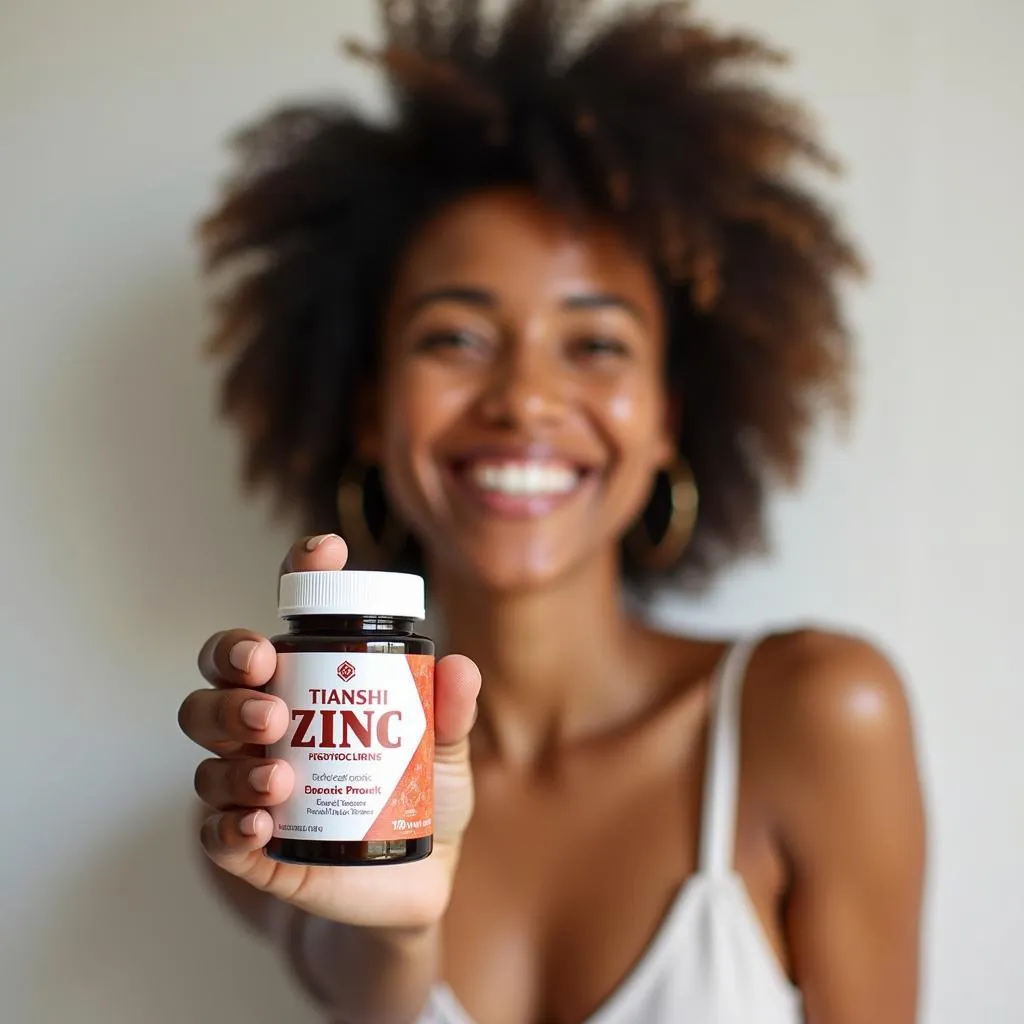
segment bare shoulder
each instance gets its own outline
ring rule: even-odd
[[[787,818],[817,817],[825,807],[847,804],[884,798],[903,787],[916,790],[917,780],[911,713],[904,683],[892,660],[871,642],[855,636],[814,630],[806,630],[769,637],[755,654],[744,703],[745,732],[756,756],[758,772],[772,781],[779,808]]]
[[[769,637],[756,652],[751,670],[749,699],[762,713],[754,717],[771,721],[773,732],[803,750],[873,741],[901,732],[911,717],[903,681],[892,660],[873,643],[852,635],[814,630],[803,630]]]

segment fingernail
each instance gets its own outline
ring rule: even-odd
[[[249,774],[249,782],[254,791],[265,794],[270,792],[271,788],[272,779],[277,767],[275,764],[261,766],[253,769]]]
[[[272,711],[273,706],[271,701],[258,699],[250,699],[243,703],[240,710],[240,718],[245,725],[254,730],[261,731],[267,728]]]
[[[253,811],[245,815],[239,822],[239,830],[243,835],[251,837],[256,835],[258,830],[258,824],[261,812],[257,811]]]
[[[311,537],[305,542],[305,548],[307,552],[312,552],[318,549],[323,543],[329,539],[337,537],[337,534],[330,533]]]
[[[229,652],[229,662],[233,667],[242,672],[247,672],[255,652],[259,646],[259,642],[252,640],[244,640],[237,643],[233,646]]]

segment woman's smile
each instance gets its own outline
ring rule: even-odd
[[[544,517],[572,502],[590,495],[601,479],[598,468],[553,451],[549,446],[524,444],[488,447],[446,461],[446,477],[450,484],[453,501],[466,503],[481,514],[502,519],[535,519]]]

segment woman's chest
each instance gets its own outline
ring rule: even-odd
[[[578,1022],[586,1019],[614,992],[647,947],[686,880],[695,870],[700,820],[701,742],[658,761],[645,750],[546,783],[526,785],[486,774],[478,781],[477,812],[466,836],[451,905],[445,921],[444,976],[474,1018],[492,1024],[521,1024],[526,1021]]]

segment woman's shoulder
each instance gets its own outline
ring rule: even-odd
[[[811,782],[828,783],[829,767],[890,751],[905,751],[911,743],[911,715],[904,682],[891,657],[877,645],[852,633],[803,628],[764,635],[754,646],[742,688],[742,746],[745,761],[755,766],[759,775],[776,771],[791,780],[795,771],[807,773]],[[712,677],[735,641],[697,640],[659,634],[671,662],[688,665],[688,677]]]
[[[765,634],[755,640],[743,687],[744,719],[771,724],[771,731],[788,739],[828,739],[831,733],[863,729],[908,712],[904,682],[891,657],[875,644],[852,633],[802,628]],[[743,639],[719,640],[688,638],[652,631],[674,663],[699,666],[712,675],[731,649]]]
[[[904,681],[891,658],[874,643],[851,634],[807,629],[767,636],[757,648],[750,663],[743,702],[743,740],[746,759],[767,784],[780,817],[798,837],[820,827],[822,819],[891,798],[900,788],[916,789],[917,775],[911,714]]]
[[[748,671],[744,703],[752,713],[744,717],[768,723],[780,740],[808,753],[819,746],[863,742],[893,731],[909,717],[906,689],[900,674],[889,655],[869,640],[852,634],[812,629],[802,629],[768,635],[755,649]]]

